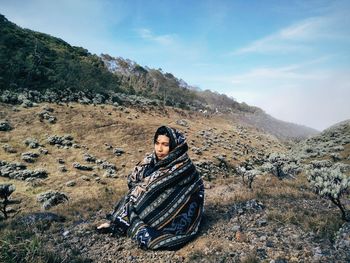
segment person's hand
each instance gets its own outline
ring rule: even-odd
[[[104,223],[97,227],[97,229],[109,228],[110,227],[110,223],[109,222],[105,222],[107,223]]]
[[[113,232],[112,231],[112,229],[110,223],[106,222],[107,223],[104,223],[100,225],[97,228],[96,226],[96,231],[101,234],[105,234]]]

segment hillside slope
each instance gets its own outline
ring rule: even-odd
[[[102,92],[108,90],[112,90],[119,91],[119,81],[117,77],[109,73],[101,60],[98,56],[90,54],[86,49],[79,47],[74,47],[60,39],[43,33],[21,28],[9,21],[0,13],[0,91],[9,90],[20,90],[27,89],[31,90],[44,91],[48,89],[57,90],[65,90],[69,88],[74,91],[81,90],[92,90],[95,92]]]
[[[311,192],[306,181],[303,163],[295,162],[301,169],[299,176],[279,178],[270,173],[259,173],[254,180],[252,189],[247,188],[246,183],[238,172],[241,166],[256,170],[263,163],[288,153],[287,147],[272,136],[260,132],[254,127],[244,127],[227,115],[219,114],[208,116],[202,113],[160,106],[141,107],[137,106],[87,105],[75,103],[43,103],[28,108],[0,103],[0,128],[0,184],[9,183],[17,187],[11,198],[21,202],[11,205],[19,214],[10,213],[10,219],[0,222],[0,240],[6,240],[0,244],[0,259],[9,262],[15,258],[32,262],[44,262],[50,260],[76,262],[141,262],[150,261],[193,262],[258,262],[271,260],[289,262],[345,262],[350,259],[350,249],[345,245],[350,235],[350,225],[341,220],[337,209]],[[199,236],[180,250],[168,251],[146,252],[140,249],[128,238],[98,235],[93,228],[103,221],[105,214],[111,211],[115,202],[127,191],[126,176],[143,156],[152,150],[152,136],[156,128],[164,124],[175,127],[185,133],[190,147],[189,154],[202,174],[205,181],[206,192],[205,215]],[[49,191],[60,193],[61,198],[50,204],[40,202],[39,196]],[[339,132],[336,138],[343,138],[343,133]],[[343,146],[347,152],[350,143]],[[295,168],[288,166],[287,172]],[[55,214],[43,214],[47,211]]]
[[[241,122],[257,127],[262,131],[272,134],[278,138],[283,139],[299,141],[303,139],[317,135],[320,131],[304,126],[279,120],[271,116],[260,110],[253,113],[238,113],[238,118]]]

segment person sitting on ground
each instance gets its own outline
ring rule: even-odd
[[[118,235],[126,235],[137,241],[138,245],[143,249],[175,249],[182,246],[192,239],[198,232],[203,212],[204,196],[203,182],[196,168],[187,154],[188,148],[185,137],[175,129],[165,126],[160,126],[154,136],[154,152],[146,157],[134,169],[128,177],[128,192],[117,204],[113,212],[107,216],[108,222],[99,226],[97,230],[101,232],[111,232]]]

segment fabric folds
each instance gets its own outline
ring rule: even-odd
[[[140,247],[146,249],[173,249],[181,246],[190,240],[197,234],[203,213],[204,195],[204,189],[202,180],[199,173],[187,154],[188,147],[185,139],[183,135],[175,130],[167,127],[172,131],[176,141],[176,147],[163,159],[158,162],[154,153],[149,155],[135,167],[133,172],[128,177],[129,192],[119,201],[110,217],[114,231],[120,234],[125,234],[138,242]]]

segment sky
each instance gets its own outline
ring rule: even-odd
[[[200,0],[131,0],[0,0],[0,13],[19,26],[46,33],[58,37],[75,46],[81,46],[98,55],[102,53],[130,59],[141,65],[169,72],[193,86],[223,93],[241,102],[260,107],[267,113],[278,119],[312,127],[320,131],[336,123],[350,118],[350,0],[265,0]]]

